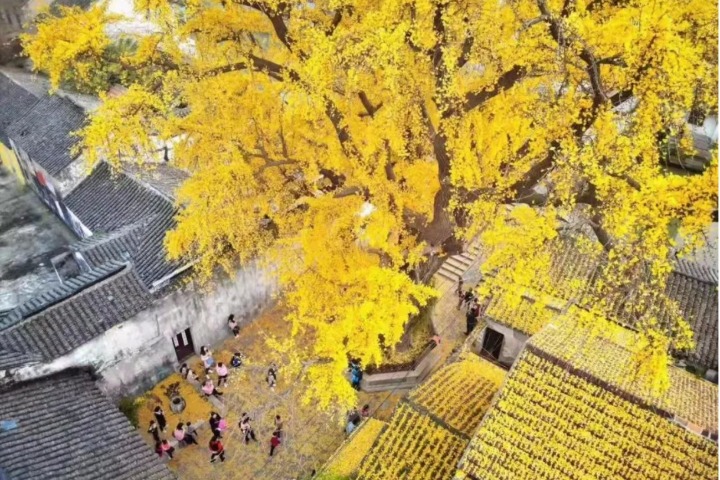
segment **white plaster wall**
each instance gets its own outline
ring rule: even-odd
[[[717,116],[712,115],[705,117],[703,124],[703,129],[705,134],[714,142],[718,142],[718,121]]]
[[[190,327],[196,353],[203,344],[214,345],[228,337],[229,333],[226,323],[227,315],[234,313],[239,323],[247,323],[255,319],[258,315],[272,300],[274,285],[266,275],[254,265],[239,272],[232,281],[224,281],[208,294],[188,288],[176,291],[158,300],[149,308],[128,321],[116,326],[65,356],[45,365],[20,369],[13,374],[15,378],[24,380],[57,372],[66,368],[80,366],[92,366],[101,378],[99,386],[108,395],[113,398],[140,393],[171,373],[178,365],[172,338],[179,333]]]
[[[60,193],[63,198],[67,197],[89,174],[90,170],[87,165],[83,155],[81,155],[76,158],[58,174],[55,183]]]
[[[504,336],[503,343],[498,361],[505,365],[512,365],[524,347],[529,337],[529,336],[498,323],[486,319],[487,327],[500,333]],[[480,347],[482,347],[482,340],[480,343]],[[484,334],[482,338],[484,341]]]

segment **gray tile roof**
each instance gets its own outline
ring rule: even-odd
[[[0,141],[8,147],[10,146],[6,132],[6,130],[11,123],[26,114],[35,104],[39,100],[34,95],[21,87],[4,75],[0,74]]]
[[[172,262],[166,259],[166,252],[164,242],[166,232],[175,228],[174,212],[170,214],[156,215],[143,230],[143,233],[138,243],[137,253],[133,258],[134,263],[138,273],[149,289],[152,286],[153,282],[157,281],[183,266],[182,262],[174,261]]]
[[[43,359],[42,355],[35,353],[27,353],[4,349],[0,349],[0,370],[11,369],[30,364],[42,363]]]
[[[148,185],[169,199],[174,199],[176,190],[190,175],[184,171],[165,163],[152,164],[148,165],[140,165],[129,163],[125,163],[122,168],[125,173],[137,180]]]
[[[109,261],[131,261],[137,250],[138,240],[142,233],[141,228],[145,221],[141,221],[110,233],[99,233],[85,239],[78,241],[71,245],[71,249],[82,254],[86,261],[95,266],[103,264]]]
[[[169,199],[122,172],[113,173],[107,164],[102,163],[70,194],[65,203],[92,232],[99,232],[73,245],[72,249],[81,253],[92,265],[99,265],[110,260],[125,262],[131,260],[138,274],[147,288],[151,288],[153,283],[181,267],[183,263],[167,261],[164,243],[164,238],[167,231],[174,228],[176,210]]]
[[[107,233],[136,223],[140,220],[149,218],[159,214],[169,214],[173,212],[174,208],[171,202],[121,172],[113,172],[110,166],[102,161],[86,179],[75,188],[65,200],[66,206],[79,218],[82,223],[94,233]]]
[[[706,368],[718,369],[718,289],[717,280],[713,281],[710,272],[702,272],[699,278],[687,274],[688,271],[698,273],[695,267],[684,265],[681,271],[677,271],[670,275],[666,288],[666,294],[678,303],[684,317],[688,322],[693,330],[697,348],[689,355],[690,360]]]
[[[71,148],[77,144],[79,138],[71,134],[81,128],[85,120],[85,116],[83,110],[70,101],[58,96],[44,95],[26,115],[10,124],[7,130],[7,135],[35,161],[51,175],[56,175],[71,163],[76,156],[71,153]]]
[[[151,449],[139,436],[121,412],[105,398],[95,385],[89,373],[75,369],[34,381],[10,385],[0,389],[0,421],[4,422],[0,430],[0,478],[19,480],[167,480],[176,478]]]
[[[45,360],[52,360],[68,353],[115,326],[130,318],[150,305],[151,298],[133,268],[128,265],[118,271],[112,265],[105,267],[106,275],[87,280],[84,287],[68,289],[64,298],[55,295],[47,294],[38,301],[18,307],[19,311],[29,312],[19,320],[16,314],[12,315],[13,321],[0,327],[0,349],[42,355]]]
[[[676,272],[703,282],[718,284],[718,273],[717,269],[710,265],[694,261],[684,259],[676,260],[675,269]]]
[[[126,267],[123,263],[113,261],[96,267],[92,271],[82,274],[67,281],[61,285],[18,306],[2,318],[0,318],[0,331],[9,328],[27,318],[69,298],[97,283],[113,275]]]

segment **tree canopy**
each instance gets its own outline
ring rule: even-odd
[[[219,265],[230,271],[258,257],[275,265],[294,333],[308,333],[313,340],[304,353],[320,361],[307,364],[308,396],[324,407],[335,401],[351,403],[354,393],[341,377],[349,354],[371,364],[382,360],[382,344],[393,345],[402,337],[404,323],[437,293],[426,282],[438,252],[457,253],[462,242],[480,235],[489,253],[484,294],[518,295],[539,283],[563,289],[550,275],[553,244],[569,215],[580,212],[598,240],[578,246],[604,259],[587,306],[596,315],[605,315],[620,294],[646,338],[654,363],[665,364],[668,350],[692,348],[691,329],[662,293],[676,246],[669,230],[678,231],[684,240],[682,254],[702,245],[703,233],[717,207],[717,155],[703,174],[686,175],[667,170],[663,151],[670,138],[692,149],[685,116],[691,111],[717,112],[717,8],[705,0],[388,0],[253,1],[249,0],[135,0],[135,10],[156,25],[154,31],[131,37],[133,49],[116,48],[131,35],[110,35],[108,25],[122,21],[98,5],[40,17],[36,33],[24,37],[25,49],[37,69],[47,72],[55,86],[67,81],[98,92],[105,100],[80,135],[88,161],[145,162],[160,142],[173,142],[173,164],[192,174],[177,193],[178,225],[165,240],[170,257],[196,260],[195,274],[202,282],[212,279]],[[128,89],[122,96],[105,97],[108,67]],[[661,322],[659,311],[672,307],[675,314]],[[507,204],[527,205],[509,211]]]

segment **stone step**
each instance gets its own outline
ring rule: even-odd
[[[460,275],[441,269],[437,271],[437,274],[447,279],[452,281],[453,283],[457,283],[457,282],[461,276],[462,275]]]
[[[472,265],[472,261],[468,261],[468,260],[462,257],[458,256],[454,256],[449,258],[444,263],[460,269],[464,272]]]
[[[450,263],[449,264],[446,260],[440,268],[440,270],[444,270],[458,275],[463,275],[466,269],[455,265]]]
[[[458,255],[455,257],[460,257],[469,263],[473,263],[476,259],[476,256],[466,252],[463,253]]]

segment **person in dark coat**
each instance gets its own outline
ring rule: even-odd
[[[221,418],[220,415],[215,412],[211,412],[209,423],[211,430],[215,437],[222,438],[221,431],[219,427],[220,422]]]
[[[153,421],[150,421],[149,427],[147,431],[152,434],[153,437],[155,442],[159,442],[161,441],[160,436],[160,430],[156,421],[152,420]]]
[[[477,325],[480,312],[480,307],[476,299],[473,304],[466,314],[466,330],[465,334],[468,336]]]
[[[155,407],[154,411],[154,415],[155,417],[160,430],[164,432],[166,431],[167,421],[163,410],[161,406],[159,404]]]
[[[458,279],[458,284],[456,289],[456,293],[458,297],[458,302],[457,309],[459,310],[464,302],[463,281],[462,279]]]

